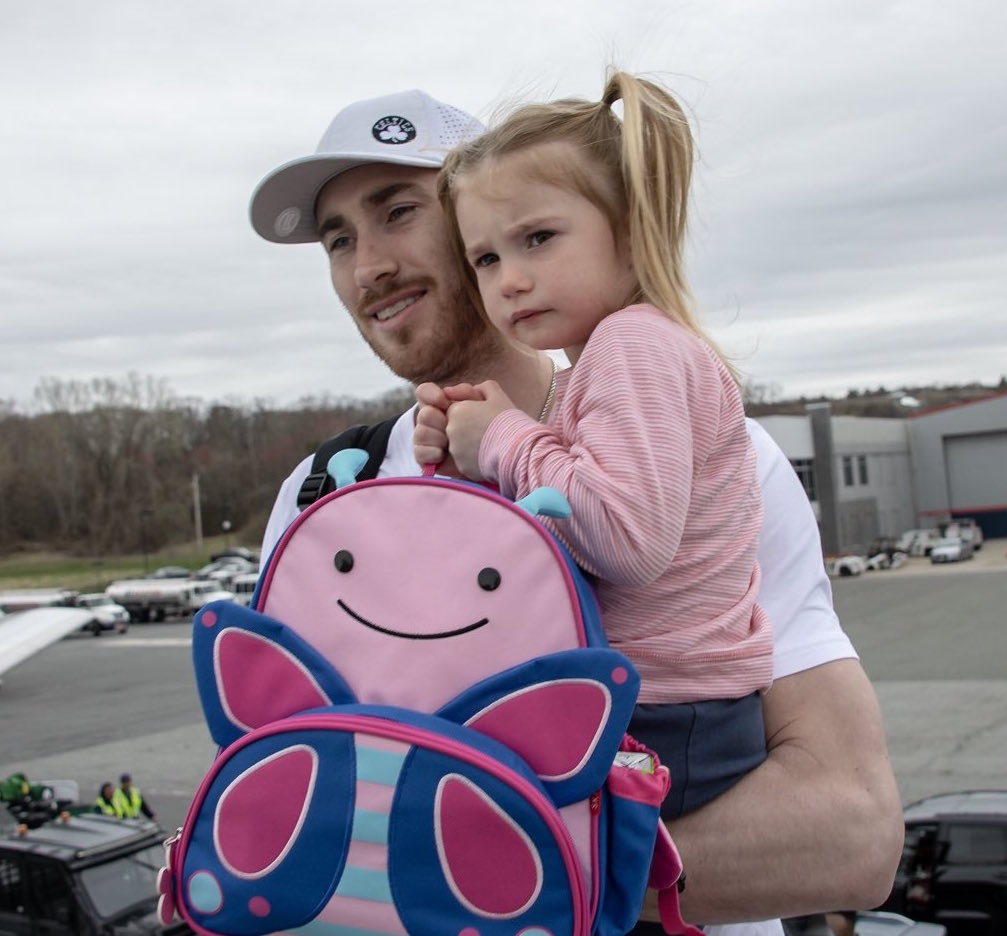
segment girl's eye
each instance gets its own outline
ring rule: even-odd
[[[354,563],[354,559],[352,554],[349,550],[341,549],[334,556],[334,566],[336,570],[342,573],[347,573],[352,570]]]
[[[554,236],[554,232],[547,230],[543,230],[535,232],[529,236],[529,246],[538,246],[550,239]]]
[[[486,253],[476,258],[472,263],[473,267],[477,269],[490,266],[498,260],[498,256],[494,253]]]

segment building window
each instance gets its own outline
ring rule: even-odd
[[[817,500],[817,493],[813,459],[793,459],[791,463],[802,485],[809,500],[813,502]]]
[[[842,465],[844,485],[848,487],[854,486],[853,460],[851,456],[842,456]]]
[[[858,467],[859,483],[862,485],[868,485],[867,458],[864,454],[863,455],[858,456]]]

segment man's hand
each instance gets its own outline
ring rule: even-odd
[[[490,380],[474,386],[466,384],[445,388],[445,396],[452,401],[447,411],[446,434],[450,453],[462,474],[474,481],[484,480],[479,468],[479,453],[482,440],[488,426],[499,413],[516,407],[497,382]]]

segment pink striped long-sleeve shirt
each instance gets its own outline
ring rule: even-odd
[[[740,394],[729,372],[707,344],[651,306],[636,305],[609,315],[594,330],[575,367],[559,375],[556,400],[547,424],[540,424],[515,409],[499,414],[490,425],[480,447],[480,470],[508,496],[517,498],[542,485],[554,486],[568,498],[573,510],[571,519],[549,522],[582,567],[594,577],[609,642],[633,661],[642,676],[640,702],[676,702],[737,698],[768,687],[772,678],[772,634],[768,618],[755,601],[760,579],[755,552],[763,513],[754,450],[747,434]]]

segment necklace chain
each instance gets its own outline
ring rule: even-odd
[[[543,423],[547,416],[555,395],[557,387],[557,365],[554,359],[551,360],[552,367],[550,384],[541,410],[536,421]]]

